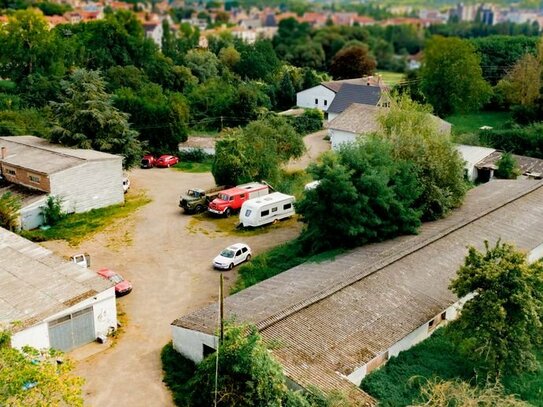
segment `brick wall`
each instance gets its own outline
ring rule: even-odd
[[[49,193],[50,191],[50,181],[48,175],[41,173],[32,171],[12,165],[8,165],[4,163],[0,163],[0,168],[2,175],[7,181],[34,189]]]

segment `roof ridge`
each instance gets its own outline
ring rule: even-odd
[[[411,254],[416,252],[427,246],[472,223],[491,213],[496,211],[526,196],[543,187],[543,181],[541,182],[536,182],[535,185],[519,193],[503,202],[489,208],[481,211],[471,218],[467,218],[424,240],[412,246],[410,245],[378,262],[371,267],[369,273],[367,270],[359,272],[341,282],[339,282],[299,302],[294,304],[255,324],[260,331],[269,327],[294,313],[329,297],[347,287],[354,284]]]

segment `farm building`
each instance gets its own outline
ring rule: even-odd
[[[52,348],[67,351],[93,341],[100,335],[104,335],[117,327],[116,306],[114,284],[89,269],[83,268],[56,256],[46,249],[0,227],[0,325],[10,325],[13,333],[11,343],[13,347],[31,346],[40,349]]]
[[[463,206],[444,219],[424,224],[417,235],[406,236],[358,248],[327,262],[302,264],[225,299],[226,318],[235,317],[237,321],[255,324],[265,339],[281,345],[271,351],[291,380],[303,387],[317,386],[325,391],[343,390],[348,393],[353,405],[373,405],[374,401],[358,387],[365,375],[382,365],[391,357],[426,338],[445,321],[454,319],[466,298],[459,299],[447,288],[467,253],[467,245],[483,249],[485,239],[493,244],[500,238],[528,252],[531,261],[543,257],[543,182],[531,180],[507,181],[496,180],[470,190]],[[216,347],[217,305],[212,305],[182,317],[172,323],[173,344],[176,350],[198,363],[210,349]]]
[[[352,103],[344,110],[332,120],[328,123],[328,132],[332,149],[337,150],[341,144],[355,141],[358,136],[363,136],[380,130],[379,118],[379,114],[386,113],[387,108],[373,105],[357,103]],[[451,132],[451,124],[434,115],[430,115],[434,121],[440,133],[449,136]]]
[[[87,149],[73,149],[50,143],[43,139],[32,136],[15,136],[11,137],[0,137],[0,173],[8,185],[16,185],[30,191],[27,195],[34,195],[33,201],[21,209],[21,228],[26,229],[34,228],[42,224],[41,209],[48,195],[62,198],[63,208],[67,213],[77,213],[124,202],[122,157]],[[35,196],[41,194],[40,198]]]

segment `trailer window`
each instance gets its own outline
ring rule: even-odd
[[[247,209],[245,213],[245,217],[249,217],[252,211],[249,209]]]
[[[268,216],[269,214],[269,210],[266,210],[261,212],[261,217]]]
[[[290,203],[286,204],[283,206],[284,211],[285,210],[290,209],[292,206],[292,204]]]
[[[278,208],[276,207],[275,207],[271,209],[272,213],[275,212],[277,212]]]

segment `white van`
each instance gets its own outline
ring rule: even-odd
[[[240,213],[240,223],[245,227],[256,227],[271,223],[275,221],[287,218],[295,214],[293,202],[294,204],[295,197],[278,192],[275,192],[268,195],[247,200],[247,201],[243,203]]]

